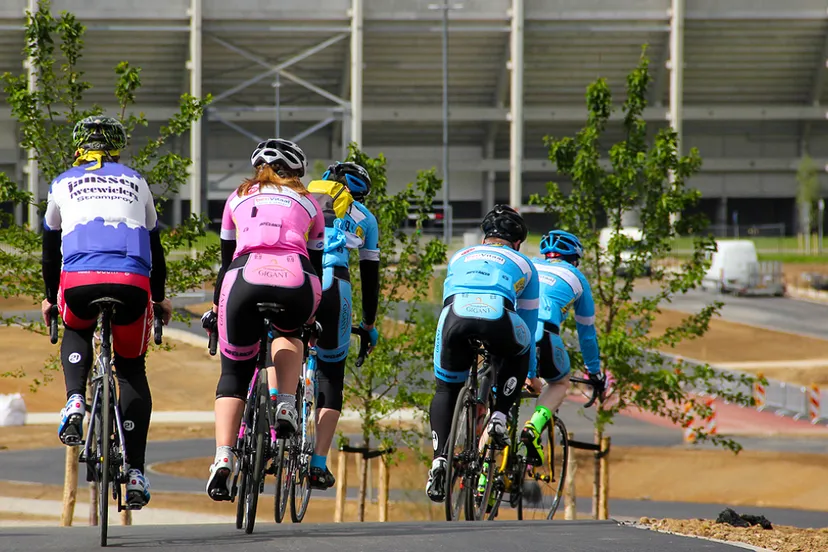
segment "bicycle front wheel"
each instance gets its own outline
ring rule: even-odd
[[[303,452],[293,471],[293,479],[290,491],[291,519],[295,523],[301,523],[307,511],[312,490],[310,484],[309,468],[310,464]]]
[[[545,426],[541,434],[541,442],[544,455],[542,464],[538,466],[527,466],[523,480],[520,499],[520,503],[518,507],[523,519],[532,520],[553,519],[560,505],[562,499],[568,463],[569,449],[566,428],[562,420],[555,416],[552,421]]]

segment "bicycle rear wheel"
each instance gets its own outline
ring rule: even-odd
[[[279,439],[276,455],[273,462],[275,479],[274,512],[274,518],[276,523],[282,523],[287,509],[287,505],[289,497],[292,478],[291,453],[291,447],[289,442],[285,439]]]
[[[554,417],[552,421],[546,425],[541,433],[541,442],[544,453],[543,463],[538,466],[526,466],[522,487],[519,507],[522,512],[522,519],[532,520],[553,519],[562,499],[568,461],[569,449],[566,428],[561,418]]]
[[[474,443],[475,427],[474,412],[470,405],[470,392],[468,385],[463,387],[455,405],[447,448],[447,460],[445,509],[447,522],[459,520],[461,508],[467,521],[473,519],[473,485],[477,483],[469,472],[472,463],[476,461],[477,451]]]
[[[290,496],[291,518],[294,523],[301,523],[307,511],[312,490],[310,483],[310,464],[315,444],[315,425],[312,390],[307,384],[312,384],[305,375],[297,389],[296,403],[299,409],[301,434],[295,434],[292,440],[295,445],[292,449],[292,483],[290,487]],[[308,362],[313,362],[312,358]]]
[[[269,405],[269,397],[266,379],[266,371],[261,370],[257,387],[257,395],[255,401],[256,407],[252,426],[254,430],[252,437],[254,444],[254,450],[250,473],[247,483],[247,491],[245,499],[245,532],[250,535],[254,528],[259,494],[263,485],[265,474],[265,435],[269,440],[269,419],[267,410]]]
[[[111,369],[109,353],[106,347],[101,355],[101,363],[105,366],[102,384],[103,388],[101,406],[101,424],[99,428],[99,453],[101,461],[99,467],[101,476],[99,481],[98,490],[99,521],[100,529],[100,545],[103,547],[107,546],[108,530],[108,505],[111,480],[111,440],[113,419],[112,418],[112,389],[110,384],[109,375]],[[108,336],[104,333],[104,340]]]

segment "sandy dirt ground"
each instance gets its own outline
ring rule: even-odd
[[[769,530],[756,526],[745,528],[733,527],[729,525],[707,520],[697,520],[653,519],[642,518],[641,522],[656,530],[688,535],[700,536],[722,540],[745,543],[777,552],[814,552],[828,550],[828,528],[816,529],[802,529],[785,526],[775,526]]]
[[[828,464],[822,455],[773,452],[743,451],[737,456],[725,451],[676,448],[618,447],[612,449],[610,456],[610,497],[620,499],[647,499],[657,501],[678,501],[702,503],[717,503],[726,497],[730,506],[758,506],[801,509],[828,510],[828,497],[814,481],[828,481]],[[420,497],[428,468],[409,453],[406,459],[390,468],[391,488],[411,492]],[[199,477],[213,458],[199,458],[153,465],[152,470],[171,475]],[[576,457],[578,465],[575,493],[584,497],[591,493],[593,458],[580,450]],[[357,482],[356,460],[349,460],[349,486]],[[337,454],[332,450],[329,459],[331,470],[335,470]],[[676,474],[704,474],[703,478],[685,478]],[[373,474],[378,471],[374,465]]]
[[[747,325],[713,319],[709,330],[703,337],[683,342],[676,347],[668,350],[669,352],[713,363],[718,362],[733,362],[791,360],[828,359],[828,340],[823,340],[767,330]],[[654,322],[653,331],[654,335],[661,335],[667,327],[677,326],[687,315],[676,311],[663,310],[662,314]]]
[[[57,436],[57,423],[57,417],[54,425],[37,425],[0,427],[0,450],[19,450],[41,448],[53,448],[62,446]],[[214,425],[197,423],[189,424],[165,424],[155,423],[150,426],[149,441],[160,441],[209,438],[214,438]]]
[[[153,396],[153,408],[159,411],[194,410],[212,410],[215,397],[215,388],[220,371],[218,358],[209,355],[206,349],[198,348],[170,340],[173,349],[169,351],[155,350],[148,353],[147,368]],[[0,394],[21,392],[29,412],[58,412],[65,402],[65,389],[62,373],[50,371],[51,380],[32,392],[30,385],[34,377],[44,381],[41,370],[50,357],[58,353],[58,346],[52,346],[48,338],[17,327],[0,327],[0,350],[6,351],[3,366],[0,373],[20,371],[22,377],[0,377]]]

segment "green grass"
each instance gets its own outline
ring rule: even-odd
[[[193,247],[197,251],[203,251],[210,245],[218,245],[220,240],[218,233],[211,231],[207,231],[205,236],[200,236],[193,242],[192,247],[185,245],[174,250],[178,252],[189,252]]]

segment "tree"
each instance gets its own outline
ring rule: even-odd
[[[806,154],[802,158],[798,167],[796,178],[797,182],[797,204],[799,208],[801,233],[804,235],[806,253],[810,253],[810,237],[812,233],[814,221],[816,223],[818,215],[816,203],[820,195],[820,187],[818,173],[818,169],[816,164],[810,156]]]
[[[677,153],[677,136],[671,128],[659,129],[652,140],[648,140],[648,127],[642,116],[650,83],[649,63],[644,50],[637,68],[626,78],[627,96],[622,108],[624,138],[608,148],[608,166],[601,160],[603,137],[613,110],[612,95],[604,78],[589,84],[586,93],[588,119],[585,127],[573,137],[545,138],[550,160],[556,164],[558,173],[570,179],[573,187],[567,195],[556,183],[549,183],[546,197],[533,196],[532,201],[557,216],[558,226],[581,237],[587,253],[581,267],[591,280],[596,306],[596,325],[603,366],[615,376],[613,399],[597,405],[596,432],[598,438],[616,414],[628,407],[636,407],[681,424],[710,412],[696,392],[716,396],[740,405],[752,405],[752,378],[714,371],[709,365],[689,366],[658,353],[684,340],[703,336],[722,304],[716,301],[657,336],[650,331],[664,301],[697,287],[710,264],[706,254],[716,248],[713,236],[703,234],[708,223],[703,216],[685,214],[702,197],[699,191],[688,187],[688,180],[701,168],[701,159],[695,147],[684,157]],[[655,262],[669,256],[678,235],[696,235],[691,256],[682,261],[679,271],[669,271]],[[636,209],[643,235],[639,242],[621,233],[623,213]],[[695,435],[738,452],[741,446],[733,440],[698,428]],[[646,295],[634,292],[651,258],[654,263],[649,279],[657,288]],[[614,235],[604,253],[598,241],[602,213]],[[631,258],[624,258],[625,271],[620,271],[624,251],[631,251]],[[573,332],[575,323],[570,317],[565,328]],[[573,366],[583,362],[577,352],[573,359]],[[682,407],[692,405],[689,413]]]
[[[387,191],[386,158],[381,154],[373,160],[351,143],[348,159],[365,167],[371,176],[373,188],[364,203],[378,219],[381,254],[380,279],[381,292],[376,324],[381,334],[378,345],[359,369],[355,365],[356,354],[352,350],[346,365],[345,404],[360,413],[361,447],[369,447],[374,439],[383,447],[388,447],[401,440],[418,451],[423,440],[425,421],[430,398],[432,361],[437,321],[429,301],[429,288],[435,266],[446,261],[446,246],[438,239],[425,240],[421,231],[435,196],[443,183],[432,170],[418,172],[416,180],[394,195]],[[404,424],[390,426],[379,423],[389,415],[404,409],[413,410],[420,423],[413,428]],[[354,320],[361,321],[361,287],[358,271],[353,271],[353,302]],[[358,519],[363,522],[367,485],[367,462],[361,466]],[[416,229],[409,233],[403,229],[410,211],[416,214]],[[356,252],[352,251],[351,266],[357,266]]]
[[[63,11],[59,17],[52,16],[49,0],[39,0],[37,12],[26,12],[25,43],[23,54],[32,61],[37,77],[37,86],[29,90],[27,75],[3,74],[1,79],[13,118],[20,124],[20,147],[32,152],[45,179],[50,181],[71,166],[74,159],[71,136],[74,123],[87,116],[103,113],[99,106],[86,106],[82,96],[92,85],[83,79],[81,64],[85,27],[70,13]],[[151,187],[160,214],[166,203],[186,181],[191,160],[168,150],[169,142],[187,133],[193,122],[200,118],[210,98],[200,99],[184,93],[180,98],[179,110],[159,131],[158,135],[139,147],[131,138],[128,152],[122,152],[125,162],[144,175]],[[40,260],[40,227],[15,225],[12,215],[2,212],[0,218],[0,263],[5,268],[0,275],[0,294],[4,297],[28,297],[37,303],[43,296]],[[117,80],[114,93],[121,111],[113,115],[122,120],[130,137],[137,126],[149,126],[143,114],[132,113],[141,84],[140,69],[123,60],[114,69]],[[212,265],[218,251],[214,244],[196,258],[168,260],[168,288],[171,295],[193,288],[214,276]],[[205,232],[208,218],[192,216],[177,227],[161,232],[165,251],[188,248]],[[34,201],[30,193],[21,190],[9,175],[0,172],[0,203],[27,206]],[[32,383],[33,388],[50,379],[59,366],[54,355],[49,364]],[[26,322],[18,316],[4,319],[5,324],[21,323],[30,330],[46,334],[45,327],[40,321]],[[46,207],[45,200],[37,204],[41,217]]]

